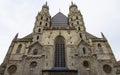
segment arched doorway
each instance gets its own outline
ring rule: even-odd
[[[65,67],[65,41],[64,37],[60,36],[57,36],[55,40],[55,67]]]

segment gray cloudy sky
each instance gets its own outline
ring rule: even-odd
[[[120,0],[72,0],[78,7],[78,8],[81,12],[83,16],[86,28],[88,32],[98,37],[101,37],[100,31],[101,33],[102,31],[107,38],[109,42],[117,60],[120,60],[120,22]],[[40,11],[43,4],[45,4],[46,0],[0,0],[0,62],[1,64],[3,60],[10,45],[10,44],[16,33],[19,33],[19,38],[21,38],[28,34],[32,32],[34,26],[35,18],[38,12],[39,11]],[[71,0],[47,0],[49,6],[50,12],[50,13],[53,17],[57,12],[58,14],[59,10],[67,16],[69,11],[69,7],[71,3]]]

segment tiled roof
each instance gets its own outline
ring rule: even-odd
[[[97,38],[97,37],[87,32],[86,31],[86,35],[87,39],[93,39]]]
[[[32,41],[32,33],[24,37],[19,39],[18,37],[17,41],[25,42],[26,40],[26,42],[28,41]]]
[[[68,26],[68,18],[62,13],[61,12],[57,13],[54,17],[53,15],[51,22],[52,26]]]

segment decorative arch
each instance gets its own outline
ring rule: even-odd
[[[57,36],[55,39],[55,67],[65,67],[65,41],[64,37],[60,36]]]
[[[38,49],[34,49],[33,51],[33,55],[37,55],[38,53]]]
[[[42,53],[43,51],[42,50],[43,46],[38,42],[37,42],[33,43],[33,44],[29,46],[28,54],[33,55],[38,55]]]
[[[36,68],[37,64],[36,60],[35,62],[34,60],[32,63],[31,61],[30,68]]]
[[[18,47],[16,51],[16,53],[20,53],[22,46],[22,44],[18,45]]]
[[[15,74],[17,70],[17,66],[16,65],[13,65],[9,66],[7,70],[10,75],[14,74],[14,72]]]

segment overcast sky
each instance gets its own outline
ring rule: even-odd
[[[120,0],[72,0],[78,7],[78,8],[81,12],[83,16],[86,28],[88,32],[98,37],[101,37],[100,31],[101,33],[102,31],[107,38],[115,56],[117,60],[120,60],[120,22]],[[21,38],[32,32],[34,26],[35,18],[37,14],[41,9],[43,4],[47,1],[43,0],[0,0],[0,64],[1,64],[7,52],[12,40],[16,34],[17,33],[19,33],[19,38]],[[47,0],[49,7],[51,16],[53,16],[60,11],[59,10],[59,8],[61,12],[67,16],[69,11],[69,7],[71,3],[71,0]]]

